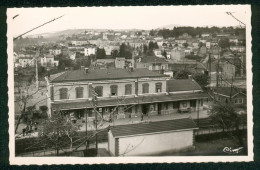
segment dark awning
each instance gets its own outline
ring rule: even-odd
[[[194,93],[180,94],[176,93],[178,94],[161,95],[151,96],[143,96],[133,97],[121,98],[123,97],[118,98],[100,99],[97,100],[97,107],[105,107],[123,105],[133,105],[137,104],[156,103],[164,102],[177,101],[198,99],[200,99],[208,98],[208,97],[206,93]],[[52,103],[52,109],[55,110],[67,110],[76,109],[93,108],[93,102],[90,100],[84,100],[75,102],[71,101],[61,101]]]

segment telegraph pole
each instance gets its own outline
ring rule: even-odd
[[[94,105],[93,110],[95,114],[95,127],[96,133],[95,137],[96,143],[96,153],[98,153],[98,145],[97,130],[97,123],[98,125],[97,120],[97,112],[96,107],[97,109],[96,105],[97,107],[97,98],[93,90],[94,95],[93,96],[93,100],[92,98],[93,102],[93,107]]]
[[[91,84],[89,87],[92,99],[93,107],[93,111],[95,115],[95,117],[94,124],[96,133],[95,136],[95,141],[96,139],[95,143],[96,151],[96,155],[98,152],[98,144],[97,129],[97,123],[98,125],[97,118],[97,94],[93,88]],[[86,129],[86,134],[87,132],[87,127]]]
[[[217,80],[216,85],[218,89],[219,85],[219,69],[220,57],[220,53],[221,47],[220,50],[218,48],[218,57],[217,70],[217,78],[216,76]]]
[[[208,60],[209,66],[209,80],[210,84],[208,85],[211,85],[211,52],[209,52],[209,62]]]
[[[35,57],[36,67],[36,88],[38,91],[39,86],[38,75],[38,58],[39,52],[38,50]]]
[[[231,85],[230,96],[230,101],[231,103],[232,96],[233,84],[233,75],[232,77]]]
[[[200,100],[198,98],[198,104],[197,117],[197,125],[199,128],[199,114],[200,104]]]
[[[88,114],[87,107],[85,110],[85,119],[86,133],[86,138],[88,138],[87,128]],[[86,152],[87,152],[89,144],[88,139],[86,142]]]

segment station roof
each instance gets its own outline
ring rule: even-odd
[[[105,99],[97,99],[97,107],[111,107],[123,105],[131,105],[144,104],[151,103],[170,102],[174,101],[191,100],[208,98],[208,94],[200,92],[202,93],[179,93],[166,95],[136,96],[138,97],[113,98],[113,97]],[[64,100],[60,101],[56,101],[52,104],[52,108],[55,110],[65,110],[80,109],[93,108],[93,104],[91,100],[83,99],[81,100],[76,100],[78,101],[72,100],[68,100],[64,101]]]
[[[166,75],[151,71],[147,69],[133,69],[133,71],[130,71],[130,69],[110,68],[112,69],[101,69],[89,70],[86,74],[85,70],[71,70],[60,73],[55,74],[50,76],[49,80],[51,81],[49,82],[65,82],[84,81],[103,80],[109,80],[135,78],[146,78],[165,77],[169,77]]]
[[[162,133],[168,132],[175,131],[189,130],[198,129],[197,125],[195,123],[192,119],[188,118],[181,118],[183,119],[179,119],[162,121],[148,122],[135,124],[121,125],[115,126],[111,128],[111,130],[113,137],[118,138],[122,137],[135,136],[143,135],[147,134]]]
[[[168,80],[167,83],[167,88],[168,92],[172,92],[185,91],[202,90],[198,83],[195,80],[191,79],[179,79],[177,80]]]

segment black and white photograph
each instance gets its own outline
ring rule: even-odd
[[[206,5],[204,6],[145,6],[111,7],[21,8],[7,8],[8,65],[9,111],[10,163],[18,165],[35,164],[76,164],[109,163],[196,162],[220,162],[253,161],[253,118],[252,91],[251,12],[250,5]]]

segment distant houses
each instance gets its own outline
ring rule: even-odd
[[[239,105],[244,105],[244,107],[247,103],[247,101],[246,92],[244,92],[240,89],[233,87],[218,87],[220,88],[215,88],[213,89],[213,93],[214,97],[216,100],[217,101],[225,103],[230,103],[238,106]]]
[[[44,56],[40,58],[40,60],[41,66],[46,67],[57,67],[59,64],[59,60],[55,60],[55,56],[51,54],[45,54],[47,55],[42,55]]]
[[[168,62],[163,58],[159,58],[155,56],[149,56],[140,58],[139,59],[136,63],[136,68],[146,68],[152,71],[168,70]]]

